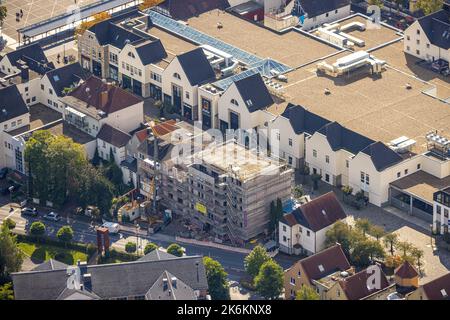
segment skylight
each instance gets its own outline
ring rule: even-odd
[[[319,265],[318,267],[320,271],[320,272],[324,272],[324,269],[323,265]]]
[[[54,75],[53,77],[54,81],[59,81],[60,79],[58,75]]]
[[[444,298],[448,297],[448,295],[445,289],[443,289],[442,288],[441,293]]]

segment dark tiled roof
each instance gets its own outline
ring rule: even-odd
[[[51,259],[47,261],[41,264],[40,264],[31,270],[34,271],[40,271],[59,270],[66,270],[68,266],[68,265],[53,259]]]
[[[344,127],[337,122],[330,122],[321,128],[319,132],[326,136],[329,143],[333,151],[336,151],[342,149],[346,150],[356,155],[359,152],[365,148],[369,145],[375,141],[348,129]]]
[[[215,9],[220,9],[224,10],[230,6],[229,2],[226,0],[166,0],[161,6],[170,12],[171,17],[177,20],[186,20],[190,18]]]
[[[424,292],[429,300],[450,300],[450,273],[449,273],[427,283],[422,286]]]
[[[145,38],[121,27],[116,25],[109,20],[105,20],[96,24],[88,30],[95,33],[97,40],[100,45],[111,45],[119,49],[123,49],[126,44],[136,42]]]
[[[148,156],[153,160],[154,154],[154,140],[151,141],[148,139],[141,143],[138,148],[138,151]],[[161,142],[163,141],[159,140],[158,149],[158,159],[160,160],[165,158],[168,153],[169,153],[172,147],[172,145],[170,144],[166,144],[162,145]]]
[[[177,257],[159,249],[156,249],[145,255],[138,260],[139,261],[155,261],[157,260],[172,259]]]
[[[332,191],[316,198],[309,202],[302,205],[293,211],[292,214],[297,222],[299,224],[315,232],[327,227],[338,221],[346,218],[347,216],[333,191]]]
[[[251,113],[262,109],[266,108],[274,103],[274,102],[260,74],[256,73],[243,79],[236,81],[235,84],[246,106]]]
[[[445,10],[443,9],[441,10],[421,18],[418,21],[422,28],[426,34],[430,42],[435,45],[446,50],[450,49],[450,9]]]
[[[293,213],[289,213],[284,215],[283,216],[279,221],[291,227],[296,225],[298,222],[296,218]]]
[[[369,288],[368,284],[369,284],[371,279],[368,279],[375,274],[373,270],[366,269],[359,272],[349,277],[339,281],[340,284],[348,299],[351,300],[359,300],[384,289],[390,285],[385,275],[379,266],[372,266],[378,268],[378,271],[381,276],[379,280],[379,284],[378,288],[374,287]]]
[[[137,173],[137,159],[134,158],[130,156],[131,157],[128,157],[120,163],[121,166],[127,168],[131,171],[135,173]]]
[[[42,49],[39,44],[35,43],[27,46],[22,47],[14,51],[10,52],[5,55],[10,60],[11,64],[19,68],[20,65],[19,60],[24,61],[29,68],[35,72],[42,75],[54,68],[53,63],[49,62]]]
[[[289,104],[285,110],[282,114],[283,117],[288,118],[293,129],[296,134],[300,134],[305,132],[311,135],[330,122],[324,118],[321,117],[309,111],[302,106],[298,105]]]
[[[115,112],[136,104],[142,101],[142,99],[118,87],[103,82],[99,77],[92,76],[71,92],[69,95],[83,101],[107,114]],[[106,103],[102,104],[101,97],[101,92],[103,92],[107,91],[108,97],[107,95]]]
[[[29,112],[28,108],[25,103],[16,85],[12,85],[2,89],[0,89],[0,123],[20,116],[25,114]]]
[[[374,142],[361,151],[371,157],[373,163],[377,171],[382,171],[387,168],[393,165],[402,161],[404,159],[400,155],[391,149],[381,142]]]
[[[46,77],[47,76],[57,96],[59,97],[63,96],[63,91],[65,88],[76,87],[80,81],[80,80],[84,80],[88,77],[88,73],[84,70],[78,62],[76,63],[70,64],[57,69],[52,70],[46,73]]]
[[[107,124],[104,124],[101,128],[97,136],[97,138],[106,142],[114,146],[119,148],[125,146],[131,138],[129,134],[115,128]]]
[[[67,287],[56,300],[98,300],[101,298],[99,297],[93,293],[86,290],[68,289]]]
[[[415,267],[411,265],[412,264],[407,261],[406,261],[403,263],[396,269],[395,270],[394,274],[399,277],[405,279],[411,279],[419,276],[419,274],[415,268]]]
[[[303,268],[309,279],[314,280],[318,280],[328,275],[338,271],[345,271],[351,268],[351,266],[340,245],[336,243],[336,245],[326,249],[302,260],[300,262]],[[319,266],[322,266],[322,272]]]
[[[205,54],[202,48],[197,48],[195,49],[177,56],[177,58],[191,85],[194,86],[210,81],[215,80],[215,75],[214,71]]]
[[[319,0],[321,1],[315,0],[301,0],[301,4],[304,10],[308,14],[308,18],[312,18],[337,9],[341,8],[345,6],[350,5],[350,0]]]
[[[156,281],[146,294],[147,300],[196,300],[196,296],[194,290],[189,286],[179,279],[178,279],[172,274],[165,270],[161,275]]]
[[[205,269],[201,256],[191,256],[178,258],[147,261],[139,261],[101,265],[91,265],[87,266],[87,273],[91,274],[91,292],[103,299],[133,296],[144,296],[164,271],[168,271],[182,281],[195,290],[208,290]],[[67,277],[66,270],[54,270],[52,271],[36,271],[16,273],[12,274],[15,296],[16,300],[52,300],[57,299],[66,288]]]
[[[149,64],[157,62],[167,57],[167,53],[164,47],[159,39],[158,40],[149,42],[145,44],[138,46],[135,48],[140,58],[143,65],[149,65]]]

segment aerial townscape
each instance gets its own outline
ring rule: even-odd
[[[450,300],[450,0],[77,0],[0,0],[0,300],[204,300],[205,307],[191,308],[188,302],[177,313],[206,318],[215,312],[206,306],[216,300],[256,300],[252,313],[268,312],[274,300]]]

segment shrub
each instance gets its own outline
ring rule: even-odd
[[[180,257],[183,256],[183,250],[180,245],[179,245],[175,243],[169,245],[167,249],[167,253],[172,254],[172,255]]]
[[[137,249],[136,243],[132,242],[127,242],[129,243],[126,243],[125,247],[125,251],[129,253],[135,253]]]
[[[35,221],[37,222],[33,222],[30,228],[30,234],[36,237],[41,237],[46,233],[46,229],[45,225],[41,222],[39,221]]]
[[[159,248],[158,247],[156,244],[150,242],[148,243],[147,244],[144,249],[144,254],[147,254]]]
[[[4,223],[8,228],[10,230],[14,229],[16,226],[16,222],[10,218],[7,218],[4,222]]]

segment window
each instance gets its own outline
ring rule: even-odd
[[[421,164],[417,164],[417,170],[420,170],[421,168]]]
[[[174,72],[173,77],[179,80],[181,80],[181,76],[177,73],[175,73]]]
[[[22,119],[20,119],[17,121],[17,125],[21,125],[22,123]]]
[[[132,52],[128,52],[128,56],[134,59],[135,57],[135,56]]]
[[[404,172],[405,175],[409,174],[408,173],[408,169],[405,169]]]
[[[335,14],[339,13],[338,12],[337,8],[335,11]]]
[[[29,88],[27,87],[25,87],[25,92],[28,92],[29,90]]]
[[[364,172],[360,172],[360,180],[363,184],[365,181],[365,173]]]
[[[186,91],[185,94],[186,99],[190,99],[190,96],[189,92]]]
[[[15,127],[16,125],[16,121],[14,121],[11,123],[11,127]]]
[[[397,172],[397,178],[400,178],[401,174],[400,172]]]
[[[330,178],[329,174],[326,174],[325,177],[326,182],[330,182]]]
[[[416,40],[416,44],[419,45],[420,45],[420,40]]]
[[[430,44],[429,43],[425,46],[428,48],[430,48]]]
[[[151,78],[157,82],[161,82],[161,75],[157,74],[158,73],[151,72]]]
[[[346,160],[346,168],[349,168],[349,160]]]
[[[421,30],[417,29],[416,34],[419,35],[420,35],[420,31]]]
[[[292,146],[293,142],[292,144],[292,140],[290,137],[288,140],[289,147],[290,146]]]
[[[291,165],[293,164],[293,160],[291,156],[289,156],[288,159],[288,164]]]
[[[301,277],[301,271],[298,271],[298,275],[297,273],[298,277]]]
[[[283,236],[283,242],[287,242],[287,240],[286,236]]]
[[[420,50],[416,50],[416,54],[420,55]]]
[[[409,41],[410,40],[410,36],[407,36],[407,40]]]
[[[329,17],[329,13],[326,13],[326,17]]]
[[[437,204],[436,209],[437,214],[441,214],[441,207],[442,206],[438,205]]]
[[[370,185],[370,177],[367,173],[366,175],[366,184],[369,185]]]
[[[447,218],[448,218],[449,214],[449,210],[448,209],[444,209],[444,217]]]
[[[410,51],[410,47],[408,45],[406,48],[407,51]]]
[[[295,279],[291,277],[290,279],[290,283],[291,285],[295,285]]]
[[[310,234],[310,231],[308,229],[307,231],[307,235],[309,238]]]
[[[237,100],[233,99],[229,102],[232,104],[236,106],[239,106],[239,102],[238,104]]]
[[[317,158],[317,150],[313,150],[313,157]]]
[[[277,131],[276,136],[277,140],[280,141],[280,133],[278,132]]]
[[[286,232],[287,229],[285,225],[284,224],[282,230],[283,228],[283,232]]]
[[[329,163],[329,156],[327,155],[326,154],[325,159],[326,163]]]
[[[53,91],[50,87],[49,89],[49,94],[52,95],[53,93]]]
[[[44,90],[44,85],[41,84],[41,90]]]

